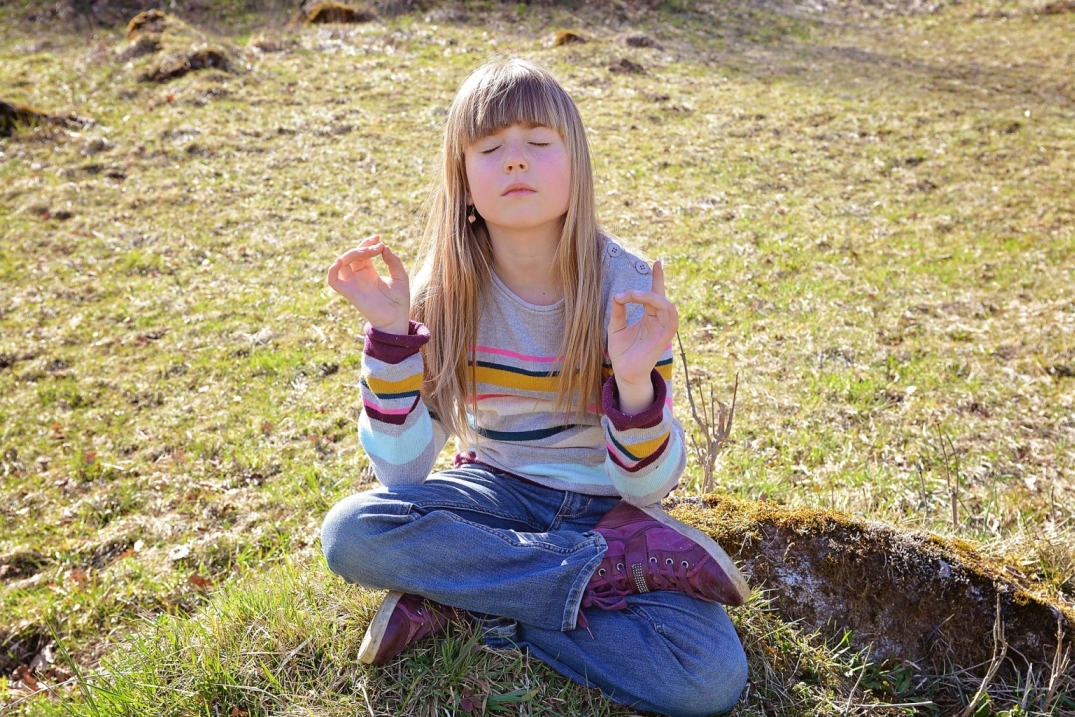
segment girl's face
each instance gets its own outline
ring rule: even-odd
[[[465,149],[465,166],[471,201],[491,229],[530,229],[561,220],[568,210],[571,188],[571,164],[566,145],[557,130],[549,127],[515,124],[476,141]]]

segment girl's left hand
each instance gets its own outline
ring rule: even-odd
[[[618,386],[621,394],[651,388],[651,372],[678,329],[678,313],[675,305],[665,297],[663,269],[660,261],[655,261],[652,270],[652,288],[651,292],[639,291],[628,291],[613,296],[608,334],[608,352]],[[642,319],[628,327],[626,323],[626,306],[630,303],[643,304],[644,312]]]

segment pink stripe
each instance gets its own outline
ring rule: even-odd
[[[516,398],[515,394],[500,394],[491,393],[487,394],[476,394],[471,397],[472,401],[482,400],[486,399],[503,397]]]
[[[483,352],[510,357],[522,360],[546,363],[552,363],[558,361],[560,357],[546,357],[525,355],[504,349],[482,346],[477,346],[476,349]],[[472,352],[475,347],[471,347]]]
[[[412,410],[411,408],[391,409],[387,409],[368,401],[363,401],[365,406],[385,415],[406,415]]]
[[[666,398],[665,405],[670,409],[674,408],[673,407],[673,401],[671,396],[670,395]]]

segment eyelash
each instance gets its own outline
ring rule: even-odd
[[[500,145],[487,150],[482,151],[481,154],[486,155],[490,154],[496,150],[500,148]],[[539,147],[547,147],[551,143],[539,143],[533,142],[529,144]]]

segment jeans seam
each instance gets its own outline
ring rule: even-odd
[[[531,541],[524,543],[513,543],[502,534],[506,532],[515,532],[505,529],[497,529],[467,520],[463,517],[449,511],[444,511],[449,519],[466,523],[483,531],[499,538],[504,542],[519,547],[537,547],[561,555],[569,555],[577,552],[592,545],[592,541],[581,543],[569,548],[563,548],[559,546],[541,541]]]
[[[567,631],[575,629],[577,621],[577,616],[581,608],[581,602],[585,593],[585,589],[608,549],[607,544],[601,534],[593,533],[594,537],[587,544],[598,548],[597,554],[586,563],[569,591],[564,613],[561,631]]]

